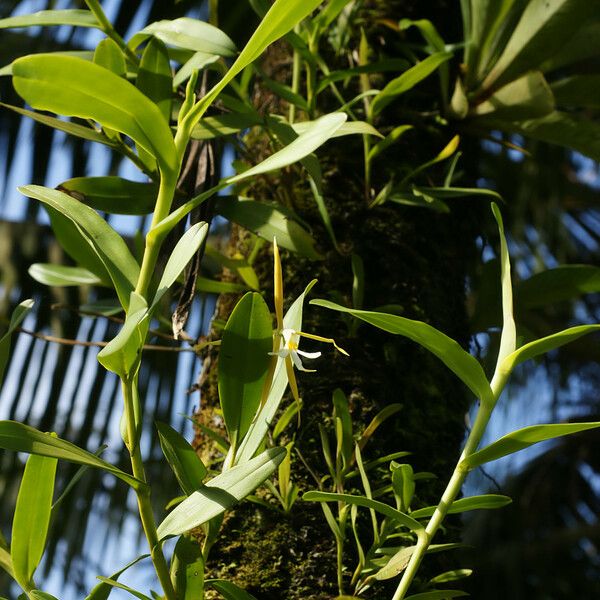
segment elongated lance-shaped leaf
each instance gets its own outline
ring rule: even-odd
[[[119,332],[98,354],[97,359],[107,370],[115,373],[122,378],[126,378],[132,374],[138,364],[149,326],[148,319],[149,311],[145,299],[137,293],[132,292],[124,325]]]
[[[163,173],[175,177],[176,153],[171,132],[158,107],[130,83],[107,69],[76,57],[39,54],[21,58],[13,63],[13,84],[17,92],[35,109],[46,110],[60,114],[95,120],[104,126],[126,134],[157,159]]]
[[[29,197],[39,200],[64,216],[77,226],[89,242],[95,253],[105,266],[114,284],[116,291],[123,306],[127,308],[129,304],[129,295],[135,288],[139,274],[139,266],[121,236],[115,231],[92,209],[62,192],[41,186],[33,185],[19,187],[19,191]]]
[[[114,587],[103,581],[102,581],[94,587],[86,597],[85,600],[107,600],[113,588]],[[145,554],[136,558],[121,569],[111,575],[109,579],[115,581],[119,578],[121,574],[142,560],[150,557],[150,554]]]
[[[323,2],[323,0],[276,0],[267,13],[234,63],[224,76],[192,110],[186,118],[189,123],[190,128],[194,126],[202,115],[219,94],[228,84],[235,77],[247,66],[257,59],[269,45],[289,32]]]
[[[461,461],[461,465],[468,468],[472,468],[498,459],[540,442],[600,427],[600,422],[583,423],[549,424],[530,426],[510,433],[484,448],[472,454]]]
[[[314,121],[311,126],[305,129],[302,134],[281,150],[272,155],[257,165],[239,174],[227,179],[227,184],[233,184],[252,177],[282,168],[299,161],[313,152],[333,136],[333,134],[347,121],[347,115],[343,113],[330,113]]]
[[[222,595],[225,600],[257,600],[254,596],[250,594],[233,583],[229,581],[221,579],[210,579],[206,581],[206,585],[212,587]]]
[[[272,349],[272,333],[273,329],[270,311],[260,294],[249,292],[237,304],[228,320],[223,332],[219,354],[218,371],[218,379],[219,397],[226,427],[228,432],[234,455],[238,445],[248,430],[259,407],[270,360],[269,353]]]
[[[15,577],[23,589],[30,589],[33,575],[42,557],[49,525],[57,463],[57,459],[41,456],[31,455],[27,461],[19,490],[13,519],[11,553]]]
[[[315,250],[315,242],[310,233],[297,222],[290,213],[277,205],[233,196],[218,196],[215,203],[215,211],[229,220],[238,224],[266,240],[271,241],[276,237],[280,245],[301,255],[314,260],[322,256]]]
[[[232,184],[240,182],[257,175],[280,169],[302,160],[331,138],[333,134],[346,120],[346,115],[342,113],[331,113],[316,120],[311,127],[306,130],[292,142],[257,165],[237,175],[221,180],[218,185],[193,198],[174,211],[151,230],[152,234],[158,237],[164,236],[192,210],[224,188]]]
[[[142,55],[136,81],[136,87],[142,92],[158,107],[164,118],[168,125],[171,115],[172,93],[172,79],[171,70],[168,53],[164,44],[159,39],[152,39],[147,45]]]
[[[500,370],[502,363],[507,356],[515,350],[516,346],[516,328],[513,313],[513,306],[511,276],[510,259],[504,231],[504,227],[502,217],[498,206],[492,202],[492,211],[497,223],[500,237],[502,301],[503,319],[503,323],[500,344],[496,366],[495,376],[492,380],[492,388],[495,394],[500,391],[494,389],[495,380],[497,375],[500,375]]]
[[[100,28],[100,25],[93,13],[89,10],[75,9],[66,9],[64,10],[44,10],[29,14],[0,19],[0,29],[29,27],[38,26],[58,26],[63,25],[93,28]]]
[[[409,529],[416,532],[424,529],[424,526],[410,516],[403,513],[386,504],[363,496],[315,491],[309,491],[304,494],[302,498],[306,501],[331,502],[344,502],[348,504],[353,504],[372,509],[382,514],[388,518]]]
[[[582,2],[578,0],[529,0],[502,53],[483,83],[483,88],[497,87],[536,67],[546,59],[560,53],[561,48],[587,20],[597,17],[598,5],[594,2]]]
[[[60,191],[64,191],[86,205],[96,210],[113,214],[140,215],[150,214],[154,210],[159,186],[153,183],[147,183],[132,181],[116,176],[101,176],[99,177],[79,177],[70,179],[63,182],[57,187]]]
[[[190,227],[180,239],[177,243],[170,256],[165,267],[152,303],[153,309],[164,295],[172,286],[196,253],[207,236],[209,227],[207,223],[203,222],[199,222]]]
[[[277,360],[272,382],[268,393],[266,401],[251,424],[240,446],[236,456],[236,462],[241,464],[251,459],[258,450],[262,443],[282,401],[283,396],[288,384],[284,360]],[[283,329],[302,330],[303,301],[317,280],[313,280],[299,297],[293,303],[283,318]]]
[[[90,127],[52,117],[51,116],[0,102],[0,106],[7,108],[17,113],[30,118],[38,122],[79,138],[100,143],[112,147],[117,147],[117,142],[109,138],[103,133]]]
[[[120,77],[125,77],[127,71],[125,57],[122,51],[115,41],[110,38],[105,38],[97,45],[94,54],[93,62],[109,70]]]
[[[164,454],[176,477],[184,493],[189,496],[195,491],[202,486],[203,480],[207,473],[207,469],[190,444],[179,433],[166,423],[156,422],[156,426],[159,436],[159,441]]]
[[[20,452],[55,458],[102,469],[114,475],[136,489],[144,488],[144,483],[91,453],[65,440],[40,431],[27,425],[12,421],[0,421],[0,448]]]
[[[45,285],[62,287],[62,286],[102,285],[103,283],[95,274],[85,268],[43,263],[34,263],[29,267],[28,272],[33,279]]]
[[[379,114],[383,109],[400,95],[408,91],[427,77],[452,57],[452,53],[448,52],[438,52],[429,56],[388,83],[383,90],[376,95],[371,106],[372,114],[375,115]]]
[[[511,503],[512,499],[509,496],[490,494],[462,498],[453,502],[448,509],[447,514],[456,514],[473,510],[501,508]],[[429,506],[411,512],[411,516],[416,519],[432,517],[437,507],[435,506]]]
[[[492,392],[482,367],[477,360],[462,348],[457,342],[433,327],[425,323],[386,313],[359,310],[347,308],[329,301],[328,300],[311,300],[311,304],[338,311],[348,313],[370,324],[390,333],[404,336],[416,342],[434,354],[467,385],[476,396],[483,401],[491,401]]]
[[[98,579],[102,582],[114,588],[121,589],[127,592],[131,595],[135,597],[139,600],[153,600],[153,599],[139,591],[133,588],[115,580],[101,576],[98,576]]]
[[[152,36],[168,45],[198,52],[226,57],[234,56],[237,50],[233,41],[222,31],[209,23],[188,17],[183,17],[172,20],[163,20],[152,23],[133,36],[128,43],[129,47],[134,49],[146,39]]]
[[[600,324],[592,324],[573,327],[549,336],[531,342],[519,348],[514,352],[507,356],[502,365],[502,369],[508,372],[512,371],[516,365],[551,351],[573,341],[583,336],[600,330]]]
[[[31,298],[20,303],[14,310],[12,314],[8,329],[0,339],[0,386],[2,384],[6,367],[8,363],[11,343],[11,337],[16,328],[20,325],[28,313],[33,308],[34,302]]]
[[[211,480],[202,488],[195,492],[175,508],[164,520],[158,528],[158,538],[163,539],[168,536],[177,535],[190,530],[208,521],[226,510],[249,494],[271,476],[286,455],[286,448],[271,448],[250,461],[235,466]]]

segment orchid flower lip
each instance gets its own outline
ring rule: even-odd
[[[268,354],[284,358],[290,357],[295,367],[299,370],[305,372],[314,372],[314,370],[305,368],[300,357],[301,356],[308,359],[315,359],[321,356],[321,352],[306,352],[299,349],[300,333],[292,329],[286,328],[277,333],[283,338],[283,347],[275,352],[271,352]]]

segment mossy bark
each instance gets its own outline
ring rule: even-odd
[[[429,322],[467,347],[470,341],[465,298],[466,273],[474,253],[475,226],[471,214],[460,210],[441,215],[426,209],[385,204],[369,210],[364,194],[361,139],[357,136],[333,141],[319,154],[324,176],[325,196],[340,250],[333,249],[300,168],[292,167],[253,184],[252,195],[261,199],[281,198],[310,225],[324,259],[314,262],[282,252],[286,308],[304,289],[311,278],[319,279],[310,296],[351,304],[353,279],[350,256],[359,255],[365,264],[365,290],[363,306],[367,309],[393,304],[400,315]],[[278,443],[295,438],[293,478],[303,492],[317,487],[317,480],[326,474],[317,425],[331,426],[332,392],[339,387],[349,399],[355,431],[358,435],[377,412],[390,403],[400,403],[403,409],[381,427],[364,451],[366,460],[404,449],[413,454],[407,459],[416,471],[432,471],[438,478],[418,483],[417,496],[421,506],[436,501],[454,465],[464,433],[464,417],[470,401],[462,384],[434,357],[407,339],[392,336],[362,323],[353,333],[347,319],[330,311],[309,305],[305,306],[303,330],[334,338],[351,356],[346,357],[309,340],[302,340],[303,349],[324,351],[313,373],[297,374],[304,404],[301,426],[297,431],[293,422]],[[211,574],[230,578],[261,600],[324,600],[337,596],[335,544],[319,505],[298,500],[288,516],[281,513],[276,502],[266,492],[262,498],[272,503],[272,510],[246,501],[226,517],[219,542],[215,546],[208,565]],[[374,173],[374,187],[380,189],[394,168],[438,153],[442,137],[415,132],[398,145]],[[201,423],[215,425],[218,402],[216,375],[218,350],[208,351],[201,380],[201,407],[196,417]],[[254,264],[267,300],[272,297],[272,255],[267,245]],[[248,234],[234,226],[228,252],[246,254],[250,243]],[[230,296],[218,299],[216,318],[226,320],[237,299]],[[249,139],[255,162],[270,151],[260,139]],[[211,453],[212,443],[199,431],[195,443],[202,454]],[[271,64],[282,65],[287,48],[282,44],[270,53]],[[346,586],[354,567],[353,544],[348,539]],[[379,584],[366,598],[388,597],[385,586]],[[271,106],[276,100],[270,97],[263,104]]]

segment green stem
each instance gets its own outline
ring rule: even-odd
[[[292,82],[292,91],[297,94],[299,90],[300,79],[301,63],[301,58],[299,52],[294,48],[293,55]],[[289,108],[289,122],[290,124],[294,123],[296,110],[296,106],[292,103],[290,103]],[[294,29],[297,34],[299,30],[298,24]]]
[[[88,7],[100,24],[102,31],[118,45],[132,62],[134,64],[138,64],[139,60],[135,53],[129,48],[124,40],[116,31],[111,23],[106,16],[98,0],[85,0]]]
[[[167,600],[177,600],[170,576],[169,569],[158,540],[156,525],[150,499],[150,488],[146,484],[136,490],[139,513],[145,535],[149,544],[152,560],[157,574]],[[125,404],[125,412],[127,432],[127,445],[130,455],[133,475],[142,482],[147,483],[138,439],[138,426],[135,415],[134,378],[121,379],[123,396]]]
[[[402,600],[405,596],[436,533],[443,522],[452,503],[459,494],[469,469],[463,466],[463,460],[473,453],[477,448],[485,431],[493,410],[493,404],[481,406],[478,412],[472,429],[467,439],[465,446],[451,478],[434,513],[424,531],[420,532],[415,550],[403,575],[392,600]]]

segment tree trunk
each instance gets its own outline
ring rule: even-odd
[[[365,449],[365,460],[402,450],[412,452],[407,460],[415,470],[433,472],[438,479],[417,482],[417,496],[423,504],[437,501],[459,453],[469,401],[465,388],[436,358],[412,342],[361,324],[351,336],[347,321],[337,313],[306,304],[302,330],[335,339],[350,354],[349,358],[309,340],[302,340],[304,350],[323,350],[323,356],[314,363],[317,373],[297,373],[303,404],[301,428],[293,421],[278,441],[280,445],[296,436],[291,475],[300,488],[300,496],[289,516],[281,516],[274,501],[272,511],[247,501],[228,514],[208,565],[211,575],[230,578],[261,600],[322,600],[337,596],[335,542],[318,504],[302,501],[302,492],[317,488],[317,480],[326,474],[318,426],[323,423],[331,432],[332,392],[339,387],[349,399],[355,434],[360,434],[374,415],[389,403],[401,403],[402,409],[382,426]],[[390,204],[369,210],[365,199],[362,161],[363,151],[360,135],[331,140],[319,154],[323,172],[326,200],[340,249],[333,249],[309,190],[298,166],[253,183],[250,197],[285,200],[311,227],[324,259],[312,261],[282,252],[286,309],[314,277],[319,281],[310,295],[351,305],[353,279],[351,257],[354,253],[363,259],[365,268],[364,309],[394,304],[397,314],[430,323],[467,347],[470,339],[465,300],[465,283],[468,266],[473,258],[475,231],[472,215],[459,210],[444,215],[425,209]],[[434,156],[443,146],[441,135],[432,136],[416,130],[390,152],[374,174],[373,187],[380,190],[391,172]],[[211,350],[205,360],[201,381],[201,407],[195,418],[214,427],[218,403],[216,368],[219,350]],[[275,79],[290,67],[289,47],[281,43],[268,53],[263,68]],[[267,244],[254,264],[268,303],[272,297],[272,254]],[[248,254],[250,237],[242,230],[234,226],[228,248],[229,254]],[[383,4],[386,18],[426,17],[420,6],[416,15],[400,1]],[[375,2],[368,10],[371,39],[376,46],[388,33],[376,26],[372,11],[382,4]],[[262,138],[246,140],[256,163],[270,152]],[[215,317],[226,320],[238,298],[220,297]],[[213,451],[210,441],[199,430],[194,443],[206,457]],[[345,562],[347,568],[346,587],[355,564],[352,540],[348,540]],[[257,90],[259,105],[272,107],[278,102],[266,90]],[[391,597],[385,590],[392,584],[376,586],[365,598]],[[400,124],[393,114],[379,128]],[[445,22],[451,29],[460,15],[455,14]],[[437,12],[436,25],[444,22]]]

